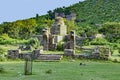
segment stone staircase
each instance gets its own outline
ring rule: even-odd
[[[37,60],[44,61],[60,61],[62,59],[63,55],[55,54],[40,54],[37,58]]]

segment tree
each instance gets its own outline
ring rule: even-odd
[[[23,22],[23,25],[20,30],[19,32],[19,36],[23,39],[27,39],[31,37],[33,34],[34,32],[35,34],[35,27],[37,26],[36,21],[35,19],[30,19],[26,20],[23,20],[22,24]]]
[[[117,40],[120,40],[120,23],[118,22],[106,22],[108,23],[104,23],[102,27],[99,31],[100,32],[104,34],[105,36],[106,34],[106,39],[111,42],[120,42]]]
[[[37,22],[39,18],[39,14],[36,14],[36,20]]]
[[[67,26],[67,30],[68,34],[71,30],[75,30],[75,24],[74,20],[66,20],[65,18],[65,23]]]

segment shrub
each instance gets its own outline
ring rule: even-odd
[[[118,50],[118,51],[120,55],[120,47]]]
[[[2,48],[0,46],[0,61],[5,61],[6,60],[5,56],[5,52],[7,52]]]
[[[105,45],[110,43],[106,40],[107,39],[102,38],[95,38],[94,40],[90,42],[92,45]]]
[[[47,74],[51,74],[52,72],[52,70],[50,69],[46,71]]]
[[[101,29],[99,31],[105,35],[107,40],[110,42],[112,42],[119,43],[120,39],[119,41],[120,37],[120,23],[118,22],[108,22],[103,24]],[[112,34],[111,35],[111,33],[112,33]]]
[[[40,48],[40,41],[36,38],[30,38],[27,44],[28,45],[32,46],[32,48]]]
[[[7,44],[13,44],[11,45],[16,44],[25,43],[29,41],[25,40],[22,40],[10,38],[7,34],[4,34],[0,36],[0,44],[4,45]]]
[[[63,50],[63,46],[62,42],[59,42],[57,45],[57,50],[59,51],[63,51],[64,49]]]

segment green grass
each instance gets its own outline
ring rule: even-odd
[[[33,75],[31,75],[25,76],[24,73],[24,62],[20,61],[22,62],[4,62],[0,63],[0,65],[2,65],[5,69],[6,72],[4,73],[0,73],[0,80],[119,80],[120,78],[120,64],[118,63],[106,62],[102,62],[98,61],[100,62],[83,61],[79,61],[71,62],[67,61],[55,62],[33,62]],[[84,67],[84,65],[82,66],[79,65],[80,62],[82,62],[86,64]],[[45,72],[51,70],[51,72],[49,74]]]

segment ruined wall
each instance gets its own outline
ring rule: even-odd
[[[7,54],[8,58],[15,59],[19,58],[19,50],[8,50],[8,56]]]

